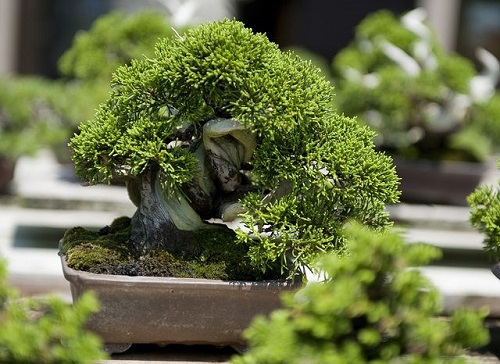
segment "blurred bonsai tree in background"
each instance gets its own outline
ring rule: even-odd
[[[175,33],[168,20],[164,14],[150,10],[145,10],[131,14],[127,14],[121,11],[116,11],[103,15],[96,20],[88,31],[82,31],[76,34],[72,46],[62,56],[59,61],[59,68],[63,76],[69,79],[85,81],[105,81],[108,85],[112,74],[119,66],[130,63],[131,59],[139,59],[153,55],[156,42],[162,38],[170,36]]]
[[[58,95],[50,88],[50,81],[38,77],[18,76],[6,77],[0,78],[0,156],[15,160],[24,155],[32,155],[41,148],[56,144],[64,138],[64,131],[61,127],[55,108],[56,99]]]
[[[329,363],[467,363],[466,359],[461,356],[466,348],[475,348],[487,344],[489,339],[488,331],[482,326],[487,310],[474,311],[460,308],[448,318],[440,317],[442,307],[439,293],[416,267],[427,264],[431,260],[439,257],[440,251],[434,247],[421,244],[407,245],[401,237],[393,232],[377,233],[358,224],[353,224],[345,230],[349,240],[350,254],[344,257],[326,255],[318,263],[326,278],[323,282],[310,283],[298,292],[284,297],[285,308],[273,312],[269,318],[257,317],[244,334],[249,342],[249,350],[241,356],[233,358],[233,364]]]
[[[120,66],[130,63],[131,59],[139,59],[153,55],[156,42],[162,38],[171,36],[174,32],[167,17],[161,13],[150,10],[144,10],[131,14],[127,14],[121,11],[116,11],[103,15],[96,20],[88,31],[82,31],[76,34],[72,45],[62,56],[59,61],[59,68],[63,79],[53,84],[54,89],[61,94],[58,103],[58,112],[68,132],[66,142],[76,130],[79,123],[92,118],[99,104],[106,100],[110,91],[111,74]],[[59,151],[58,155],[63,160],[68,158],[66,154]]]
[[[418,159],[445,159],[481,161],[497,146],[500,138],[500,95],[494,90],[500,75],[500,66],[495,57],[484,49],[478,50],[477,55],[483,70],[479,75],[470,61],[458,55],[447,54],[439,43],[432,29],[427,25],[425,10],[418,8],[398,18],[393,14],[384,10],[371,14],[357,26],[355,40],[335,57],[333,67],[335,73],[338,111],[350,116],[357,116],[359,121],[372,127],[378,134],[376,141],[377,146],[395,155]]]
[[[35,76],[5,76],[0,79],[0,156],[15,160],[24,155],[32,155],[41,148],[58,143],[63,139],[64,132],[61,128],[55,108],[57,95],[50,86],[50,81]]]
[[[87,363],[106,358],[102,345],[98,337],[84,329],[85,324],[90,314],[98,309],[98,302],[92,294],[86,294],[74,305],[68,305],[61,299],[57,297],[43,299],[21,298],[17,291],[8,286],[6,265],[4,260],[0,260],[0,363],[11,363],[45,364],[54,363]]]
[[[14,169],[18,158],[28,155],[34,155],[40,148],[54,147],[63,141],[67,135],[58,115],[57,106],[59,95],[51,86],[51,82],[38,77],[30,76],[2,76],[0,80],[0,194],[8,193],[10,189],[10,183],[14,176]]]

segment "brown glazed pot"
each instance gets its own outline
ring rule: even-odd
[[[400,188],[401,192],[401,201],[408,202],[435,204],[447,204],[452,205],[467,206],[467,196],[474,191],[481,181],[488,168],[486,163],[457,162],[453,161],[438,162],[425,160],[410,160],[395,158],[394,160],[397,173],[401,180]]]
[[[100,336],[105,344],[106,350],[111,353],[124,352],[134,343],[177,344],[202,344],[222,346],[231,346],[238,350],[245,349],[245,342],[241,334],[255,316],[261,314],[266,315],[276,309],[281,307],[280,294],[298,288],[298,286],[282,282],[255,282],[159,277],[150,277],[95,274],[71,269],[66,265],[64,257],[61,257],[64,276],[70,283],[73,300],[77,299],[83,293],[90,290],[96,292],[102,309],[92,316],[88,324],[89,329]]]

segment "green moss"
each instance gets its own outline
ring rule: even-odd
[[[130,217],[121,217],[114,220],[112,224],[98,231],[93,231],[80,227],[75,227],[66,231],[62,239],[61,249],[63,254],[68,254],[69,250],[77,246],[85,244],[91,244],[116,251],[123,256],[131,255],[127,242],[130,235]]]
[[[98,237],[98,233],[96,232],[85,229],[82,227],[74,227],[67,230],[64,235],[61,241],[61,251],[63,254],[67,254],[68,250],[77,245],[96,240]]]
[[[193,249],[174,254],[161,250],[156,250],[141,256],[136,256],[133,247],[128,243],[131,219],[127,217],[120,217],[107,226],[98,231],[93,231],[80,227],[69,229],[65,234],[62,240],[62,252],[66,257],[67,265],[73,269],[105,274],[114,274],[136,276],[151,276],[232,280],[247,280],[251,281],[275,279],[282,277],[278,263],[274,265],[264,273],[259,269],[251,265],[251,261],[248,257],[248,246],[236,243],[236,234],[230,229],[215,225],[195,232],[196,243]]]
[[[137,263],[140,268],[141,275],[150,276],[177,277],[184,278],[189,276],[186,271],[186,266],[171,254],[165,251],[157,250],[158,251],[153,251],[140,258]]]
[[[280,276],[280,265],[277,261],[269,267],[265,272],[253,265],[252,265],[248,255],[249,251],[248,245],[237,242],[236,233],[229,229],[208,229],[205,231],[201,230],[197,232],[198,248],[195,252],[192,268],[199,275],[209,278],[212,276],[217,275],[217,271],[223,269],[227,276],[221,279],[259,280],[274,279]]]
[[[98,231],[93,231],[80,227],[75,227],[67,230],[62,239],[61,252],[65,255],[68,266],[74,269],[81,270],[90,271],[94,273],[112,273],[115,267],[121,267],[130,264],[132,260],[132,253],[127,243],[130,235],[130,218],[126,217],[121,217],[114,220],[112,224]]]
[[[125,215],[114,220],[109,227],[109,232],[112,233],[116,233],[127,232],[130,228],[131,219]]]
[[[73,268],[79,270],[84,270],[96,273],[106,273],[112,271],[112,267],[120,266],[129,262],[132,256],[125,256],[118,251],[96,244],[88,243],[84,243],[73,247],[68,252],[66,258],[68,265]]]
[[[254,280],[275,279],[280,277],[278,266],[265,274],[251,265],[248,256],[248,250],[242,245],[235,243],[235,234],[230,229],[222,233],[217,229],[207,229],[205,238],[198,237],[197,250],[174,255],[166,251],[156,250],[141,257],[137,260],[138,272],[145,276],[172,276],[186,278],[198,278],[232,280]]]

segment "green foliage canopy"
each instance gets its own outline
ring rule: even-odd
[[[318,252],[332,248],[342,250],[341,226],[349,218],[356,218],[374,227],[382,228],[390,224],[384,206],[398,200],[398,180],[390,158],[374,150],[373,132],[350,119],[336,114],[333,109],[333,88],[317,68],[290,52],[282,52],[262,34],[255,34],[238,21],[225,20],[198,26],[177,37],[165,38],[157,44],[155,57],[132,61],[129,66],[120,67],[113,75],[111,97],[99,109],[94,118],[80,126],[80,131],[71,141],[77,174],[92,184],[106,182],[117,176],[133,180],[153,168],[160,168],[162,185],[166,196],[175,196],[195,179],[202,180],[200,163],[194,152],[203,139],[203,129],[210,120],[231,119],[255,135],[256,145],[250,159],[240,171],[254,188],[240,199],[246,211],[242,216],[244,228],[238,231],[238,241],[255,246],[251,251],[255,264],[264,267],[279,256],[285,266],[286,255],[290,254],[296,264],[307,262]],[[235,142],[234,134],[227,134],[216,140]],[[239,153],[236,148],[228,154]]]

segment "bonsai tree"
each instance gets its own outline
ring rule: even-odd
[[[123,238],[122,220],[110,228],[134,251],[125,255],[144,256],[157,249],[176,255],[199,249],[211,241],[227,250],[241,249],[238,265],[247,260],[260,271],[278,265],[286,276],[309,264],[321,251],[344,251],[343,225],[349,219],[356,219],[373,228],[382,229],[391,225],[384,205],[398,201],[398,180],[390,157],[375,151],[373,141],[374,133],[354,120],[334,113],[332,104],[333,88],[319,73],[319,69],[291,53],[284,53],[262,34],[255,34],[238,21],[222,20],[187,30],[184,35],[164,39],[157,43],[155,57],[133,60],[130,65],[120,67],[113,75],[111,96],[97,111],[93,119],[81,124],[79,132],[70,141],[77,174],[90,184],[106,183],[113,179],[126,181],[130,199],[138,207]],[[71,230],[64,239],[63,252],[85,240]],[[238,227],[229,229],[228,222]],[[202,260],[208,259],[205,251]]]
[[[497,120],[500,116],[500,95],[494,90],[500,75],[500,67],[496,58],[484,49],[478,50],[477,55],[483,71],[479,75],[470,61],[459,55],[447,53],[439,43],[433,31],[426,22],[426,12],[418,8],[398,18],[393,14],[384,10],[371,14],[358,25],[354,41],[338,54],[333,62],[338,97],[336,103],[339,111],[349,116],[356,116],[359,121],[371,127],[378,132],[376,143],[378,147],[394,155],[415,159],[441,159],[481,161],[497,146],[500,130]]]
[[[494,262],[500,262],[500,197],[498,189],[499,185],[495,186],[483,185],[476,188],[476,190],[468,196],[468,201],[471,211],[470,220],[472,224],[478,231],[484,235],[484,248]]]
[[[0,156],[15,160],[24,155],[32,155],[41,148],[53,145],[61,140],[63,134],[63,130],[54,109],[54,95],[50,90],[50,81],[38,77],[22,76],[0,77]]]
[[[63,140],[65,131],[55,110],[56,95],[50,87],[50,81],[34,76],[5,76],[0,78],[0,194],[7,193],[13,176],[17,159],[26,155],[32,155],[44,147],[52,147]]]
[[[85,293],[73,307],[57,297],[53,297],[42,299],[20,298],[19,293],[7,285],[7,273],[5,261],[0,260],[0,327],[0,362],[5,363],[85,363],[106,358],[101,342],[97,336],[85,330],[84,326],[90,314],[98,309],[97,299],[90,293]]]
[[[114,11],[101,16],[92,24],[91,29],[77,33],[70,48],[66,50],[59,60],[59,68],[62,78],[52,84],[54,91],[60,94],[57,100],[57,111],[68,131],[66,142],[77,129],[79,123],[91,118],[100,104],[106,100],[109,95],[109,85],[112,74],[119,66],[130,63],[131,59],[152,56],[157,40],[174,34],[169,21],[164,15],[150,10],[144,10],[131,14],[126,14],[121,11]],[[57,153],[63,160],[63,154]]]
[[[267,364],[276,363],[391,363],[395,362],[414,363],[466,363],[463,349],[478,347],[487,344],[489,337],[488,332],[482,325],[486,310],[474,311],[463,308],[457,310],[447,319],[441,318],[441,300],[438,290],[416,269],[408,269],[426,264],[440,255],[440,249],[423,244],[407,245],[401,237],[394,232],[376,233],[358,224],[352,224],[347,230],[351,254],[345,258],[327,253],[319,262],[326,278],[323,282],[310,283],[298,292],[283,297],[284,308],[273,312],[269,317],[257,317],[244,334],[249,343],[249,350],[241,356],[232,358],[234,364],[253,363]]]

